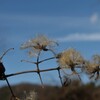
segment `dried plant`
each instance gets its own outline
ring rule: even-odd
[[[93,55],[93,61],[91,61],[95,63],[99,65],[97,66],[100,66],[100,55]]]
[[[5,56],[7,52],[13,49],[14,48],[11,48],[9,49],[2,54],[0,58],[0,80],[5,80],[5,68],[2,62],[3,57]]]
[[[44,87],[42,78],[41,73],[43,72],[54,71],[54,70],[58,72],[58,76],[62,86],[68,86],[70,83],[71,82],[70,77],[72,75],[78,75],[78,76],[81,81],[80,74],[85,71],[85,72],[87,72],[90,76],[90,78],[95,77],[96,81],[99,77],[100,65],[100,55],[94,55],[92,60],[90,61],[85,60],[79,52],[72,48],[66,50],[58,54],[53,50],[53,46],[54,48],[57,44],[58,45],[55,41],[51,40],[45,36],[43,35],[38,35],[38,36],[21,45],[21,49],[29,49],[29,54],[32,56],[36,55],[36,61],[33,61],[21,60],[22,62],[26,62],[34,64],[36,67],[36,69],[34,71],[33,69],[31,70],[23,71],[9,74],[5,74],[6,69],[2,62],[2,58],[5,56],[8,51],[14,49],[12,48],[9,49],[5,52],[4,52],[0,58],[0,80],[5,80],[7,83],[10,90],[11,94],[12,95],[10,100],[21,100],[17,97],[16,97],[14,93],[8,80],[8,77],[11,77],[17,75],[29,73],[37,73],[40,79],[42,87]],[[57,61],[56,65],[57,63],[56,67],[52,68],[42,69],[40,71],[40,64],[48,61],[54,59]],[[46,58],[41,60],[40,58],[41,54],[41,52],[46,52],[44,51],[49,51],[53,53],[53,56],[51,57]],[[27,96],[26,100],[34,100],[35,98],[34,93],[36,92],[32,91]],[[64,69],[70,69],[72,73],[71,74],[67,74]],[[65,76],[62,77],[61,69]],[[81,71],[80,73],[77,70],[77,68],[81,70]]]
[[[21,49],[23,49],[30,48],[29,55],[31,56],[35,56],[33,55],[37,56],[39,52],[43,50],[44,51],[48,51],[49,50],[53,52],[54,54],[53,47],[56,45],[58,45],[58,43],[52,40],[51,40],[45,36],[43,35],[38,35],[38,36],[21,45]]]
[[[0,58],[0,80],[6,80],[8,86],[12,95],[11,100],[20,100],[15,96],[13,91],[7,78],[5,74],[5,68],[2,62],[2,58],[6,55],[7,52],[14,49],[15,48],[11,48],[9,49],[3,53],[1,57]]]
[[[81,56],[79,52],[78,52],[74,49],[70,48],[72,49],[69,49],[65,51],[64,51],[61,53],[57,55],[59,56],[57,62],[58,62],[60,67],[63,68],[70,68],[73,73],[76,73],[75,68],[77,68],[77,66],[81,68],[82,67],[77,65],[81,65],[84,61],[83,57]]]
[[[34,54],[37,58],[36,62],[31,62],[35,64],[38,72],[37,72],[41,81],[42,86],[43,88],[43,83],[40,73],[39,64],[45,61],[52,59],[56,58],[55,57],[49,58],[42,61],[41,62],[39,58],[40,58],[41,51],[50,51],[55,55],[56,55],[52,48],[53,47],[58,44],[56,42],[51,40],[45,36],[43,35],[38,35],[37,37],[31,40],[30,40],[24,44],[22,46],[21,44],[21,49],[28,49],[26,48],[30,49],[29,53],[32,57]],[[25,61],[27,60],[23,60],[21,61]],[[31,61],[26,61],[29,62]]]
[[[87,61],[85,62],[85,70],[90,75],[90,78],[92,78],[95,77],[95,80],[97,80],[99,78],[99,71],[100,71],[99,65],[100,66],[99,62],[98,61],[99,59],[95,59],[94,57],[96,57],[96,56],[93,56],[93,61]],[[96,76],[96,77],[95,76]]]

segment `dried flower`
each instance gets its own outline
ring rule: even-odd
[[[100,55],[93,55],[93,62],[99,65],[100,65]]]
[[[85,64],[85,68],[87,73],[92,73],[96,68],[97,66],[98,65],[94,63],[89,61],[86,61]]]
[[[93,57],[93,61],[87,61],[85,62],[85,70],[87,74],[89,74],[91,79],[92,78],[96,76],[95,80],[97,80],[99,78],[99,71],[100,71],[99,65],[100,65],[98,62],[98,61],[97,61],[98,59],[96,60],[96,59],[94,59],[94,57],[97,57],[95,56]],[[95,61],[96,60],[96,61]]]
[[[72,49],[69,49],[61,53],[59,54],[61,55],[57,54],[59,55],[58,60],[58,64],[59,62],[60,67],[65,68],[71,68],[72,71],[75,72],[75,68],[77,64],[78,65],[82,64],[84,60],[83,59],[83,58],[80,54],[80,53],[75,50],[71,48]]]
[[[25,43],[21,45],[21,49],[31,48],[30,49],[29,54],[32,55],[32,56],[37,54],[38,52],[43,50],[44,51],[48,51],[48,50],[53,48],[55,45],[56,43],[57,45],[57,43],[53,41],[48,39],[46,36],[42,35],[38,35],[37,37],[32,39]]]

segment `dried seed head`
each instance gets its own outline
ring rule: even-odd
[[[93,62],[87,61],[85,64],[85,70],[88,75],[90,75],[90,78],[92,78],[96,76],[95,80],[97,80],[99,77],[99,73],[100,69],[98,64]]]
[[[95,63],[88,61],[86,62],[85,63],[85,71],[90,74],[93,72],[94,72],[98,65]]]
[[[56,42],[53,41],[47,38],[46,36],[42,35],[38,35],[37,37],[32,39],[25,43],[21,45],[21,49],[31,48],[30,49],[29,54],[32,55],[34,55],[35,52],[35,55],[40,51],[44,50],[42,51],[48,51],[48,49],[50,49],[54,47],[56,43]]]
[[[94,55],[93,58],[93,62],[99,65],[100,65],[100,55]]]
[[[61,67],[70,68],[73,66],[74,68],[76,64],[77,65],[78,65],[82,63],[83,63],[84,59],[83,58],[80,54],[80,53],[75,50],[71,48],[72,49],[69,49],[59,54],[61,55],[58,57],[58,62]]]
[[[94,55],[91,60],[92,61],[85,61],[85,68],[88,73],[92,73],[96,71],[100,65],[100,56],[98,55]]]

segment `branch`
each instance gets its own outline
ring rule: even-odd
[[[9,88],[12,95],[12,97],[16,98],[15,97],[14,92],[13,91],[7,78],[5,75],[4,73],[4,75],[5,79]]]
[[[8,51],[13,50],[15,49],[13,48],[9,48],[11,49],[6,50],[2,55],[0,58],[0,62],[4,56],[5,56]]]
[[[50,57],[52,58],[48,58],[40,61],[37,63],[41,63],[48,60],[55,59],[57,57]]]
[[[28,70],[30,71],[25,71],[14,73],[5,75],[6,77],[10,77],[22,74],[31,73],[38,73],[38,70]],[[53,68],[47,69],[39,70],[39,72],[45,72],[49,71],[58,70],[58,66],[57,68]],[[60,67],[60,69],[61,69],[61,68]]]
[[[21,60],[21,62],[26,62],[34,64],[36,64],[36,62],[25,60]]]
[[[42,78],[40,73],[39,64],[39,59],[41,52],[41,50],[38,54],[36,66],[37,66],[37,73],[39,76],[42,86],[43,87],[44,87],[43,84]]]
[[[37,64],[38,62],[38,64],[46,61],[49,60],[56,58],[57,57],[52,57],[50,58],[49,58],[36,62],[25,60],[21,60],[21,62],[26,62],[34,64]]]
[[[55,58],[57,54],[51,49],[47,49],[52,53],[53,53],[54,56],[55,54]]]
[[[60,80],[62,87],[63,85],[62,79],[61,75],[60,70],[62,68],[58,67],[57,71],[58,69],[58,73]]]

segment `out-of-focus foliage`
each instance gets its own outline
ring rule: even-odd
[[[30,92],[34,90],[34,93],[32,94],[35,94],[37,98],[36,100],[100,100],[100,86],[97,87],[93,84],[95,83],[91,83],[86,85],[79,84],[81,83],[77,81],[73,81],[68,87],[64,87],[50,86],[45,86],[44,90],[43,88],[40,88],[42,87],[38,85],[26,84],[20,84],[12,87],[14,91],[17,95],[18,97],[22,98],[22,99],[20,100],[23,100],[23,97],[24,98],[26,98],[30,97]],[[0,100],[9,100],[10,96],[10,93],[8,89],[6,88],[8,87],[3,87],[1,88],[0,89]],[[24,99],[24,100],[25,100],[27,99]],[[30,98],[29,100],[31,100]],[[32,100],[34,100],[33,98]],[[26,94],[28,95],[25,95]]]

